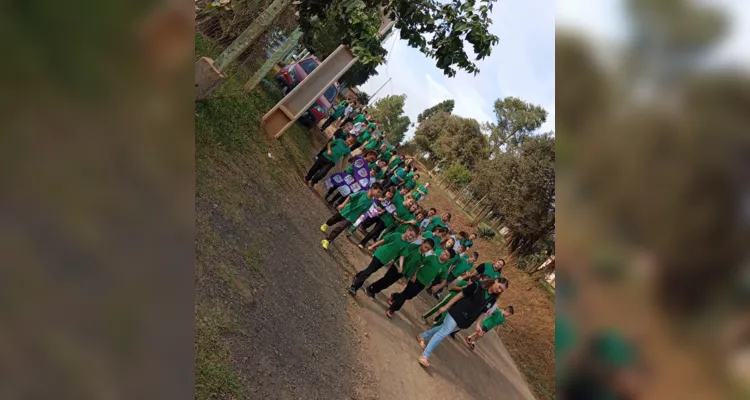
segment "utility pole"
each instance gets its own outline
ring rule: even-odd
[[[384,86],[390,82],[392,78],[389,78],[375,93],[371,96],[367,105],[369,106],[369,105],[376,96],[379,91],[383,89]]]

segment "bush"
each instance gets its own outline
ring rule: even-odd
[[[497,233],[491,228],[486,224],[482,223],[482,224],[478,226],[477,235],[478,237],[483,238],[491,239],[495,237]]]
[[[445,172],[445,179],[451,182],[455,185],[460,188],[464,187],[470,183],[472,178],[471,173],[467,168],[460,164],[454,162]]]

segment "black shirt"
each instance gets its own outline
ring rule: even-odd
[[[458,327],[462,329],[468,328],[483,313],[489,310],[496,303],[496,296],[490,295],[486,289],[482,289],[480,282],[475,282],[465,287],[461,292],[464,296],[452,306],[448,312],[456,322]]]

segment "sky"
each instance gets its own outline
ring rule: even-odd
[[[491,31],[501,39],[489,57],[477,63],[480,71],[476,76],[460,71],[454,78],[448,78],[435,66],[435,62],[399,39],[396,32],[383,46],[390,51],[387,63],[378,67],[378,74],[359,88],[378,99],[389,94],[406,94],[405,112],[414,123],[423,110],[447,99],[455,99],[454,114],[484,122],[496,122],[492,105],[496,99],[512,95],[542,106],[549,112],[548,121],[541,127],[540,132],[554,130],[555,116],[555,94],[554,47],[555,27],[572,27],[594,38],[604,47],[621,41],[627,36],[627,27],[623,13],[623,0],[500,0],[493,6]],[[705,3],[724,7],[731,18],[732,27],[727,38],[716,50],[716,59],[721,62],[750,67],[750,9],[747,5],[749,0],[701,0]],[[406,134],[407,140],[413,136],[414,127]],[[375,92],[391,79],[379,92]]]
[[[387,63],[378,67],[378,74],[359,88],[372,95],[387,81],[393,79],[376,94],[375,99],[388,95],[406,94],[405,112],[415,124],[418,115],[425,109],[447,99],[455,99],[454,114],[484,122],[496,122],[492,105],[496,99],[508,96],[514,96],[544,107],[550,114],[540,132],[554,130],[554,82],[554,44],[555,0],[501,0],[493,6],[491,32],[499,37],[499,43],[494,47],[490,56],[476,63],[480,70],[476,76],[460,71],[451,79],[435,66],[435,60],[427,57],[398,38],[398,31],[383,44],[389,52]],[[406,135],[407,140],[413,137],[414,127]]]

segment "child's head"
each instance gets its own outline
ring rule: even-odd
[[[390,200],[391,198],[392,200],[395,195],[396,191],[395,187],[390,186],[385,192],[385,197]]]
[[[434,241],[431,239],[425,239],[421,245],[420,248],[420,252],[425,253],[428,251],[433,250],[434,246]]]
[[[444,250],[440,255],[438,259],[442,262],[446,262],[451,259],[455,256],[455,251],[451,248]]]
[[[364,157],[365,159],[368,163],[374,163],[377,158],[377,152],[374,150],[370,150],[366,152]]]
[[[348,132],[352,130],[354,126],[353,125],[351,122],[346,122],[343,127],[343,130],[346,132]]]
[[[413,166],[412,169],[415,173],[418,171],[418,170],[417,166]]]
[[[417,221],[420,222],[424,220],[424,217],[425,215],[423,211],[417,211],[416,216]]]
[[[462,240],[466,240],[467,238],[467,233],[464,231],[460,231],[457,236],[458,236],[458,238]]]
[[[484,281],[483,284],[488,288],[490,293],[495,294],[499,294],[508,289],[509,283],[506,278],[500,278],[498,279]]]
[[[409,209],[416,204],[414,204],[414,199],[411,197],[405,197],[404,204]],[[403,193],[402,193],[402,194],[406,195]]]
[[[418,230],[416,226],[412,225],[409,225],[404,233],[406,241],[410,242],[414,241],[417,237],[418,233]]]
[[[504,259],[500,259],[494,263],[493,268],[498,272],[502,270],[502,269],[505,265],[505,261]]]
[[[346,136],[345,143],[347,146],[351,146],[356,142],[357,138],[355,135],[350,134]]]
[[[441,238],[447,234],[447,230],[446,228],[441,226],[438,226],[433,229],[433,235],[437,236],[437,237]]]
[[[377,164],[381,169],[381,170],[387,167],[387,162],[384,160],[379,160]]]
[[[383,193],[383,188],[381,184],[377,182],[376,182],[372,184],[372,185],[369,192],[370,193],[370,197],[374,197],[379,196]]]
[[[447,249],[451,249],[454,247],[455,243],[455,239],[453,237],[449,237],[445,240],[444,245],[444,247]]]
[[[412,214],[416,214],[419,208],[418,205],[413,203],[413,199],[412,202],[411,206],[409,206],[409,210]]]
[[[432,185],[430,184],[432,183],[428,182],[424,184],[425,188],[428,188]]]
[[[384,153],[387,151],[387,146],[386,144],[382,144],[381,147],[381,152]]]
[[[437,210],[434,208],[430,208],[428,212],[428,217],[432,217],[437,214]]]
[[[472,253],[470,257],[467,261],[470,263],[475,263],[479,258],[479,253],[475,251],[475,252]]]
[[[458,253],[461,254],[465,253],[466,251],[466,246],[462,244],[460,244],[458,248]]]
[[[409,193],[409,189],[404,187],[403,187],[399,190],[399,194],[400,193],[404,196],[405,196]]]
[[[445,213],[444,213],[442,217],[443,221],[448,222],[449,222],[452,216],[451,213],[447,212]]]
[[[505,308],[502,311],[503,316],[507,318],[508,317],[513,315],[514,313],[514,307],[511,305],[510,305]]]
[[[375,177],[381,170],[379,166],[374,166],[370,171],[370,175],[371,177]]]
[[[469,240],[473,240],[472,241],[476,239],[477,238],[477,234],[475,233],[471,233],[469,236]]]

